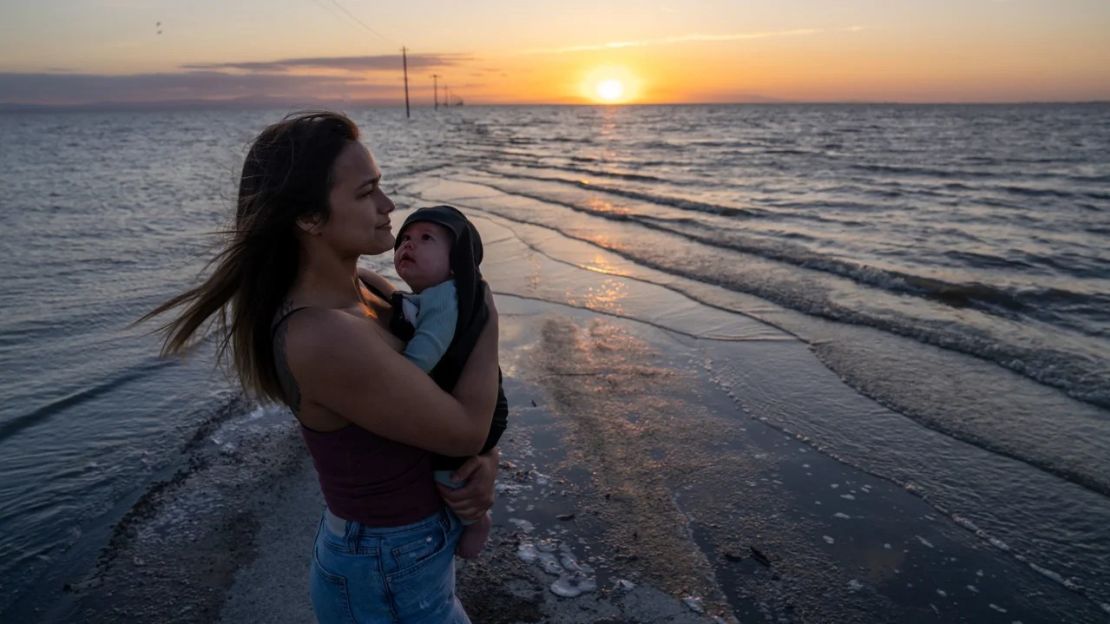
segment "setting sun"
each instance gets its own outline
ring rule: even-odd
[[[609,79],[601,82],[597,85],[596,92],[597,97],[602,100],[608,102],[614,102],[620,100],[624,93],[624,86],[619,80],[613,79]]]
[[[636,75],[626,67],[613,65],[597,66],[587,72],[581,85],[581,93],[587,100],[600,103],[609,104],[625,103],[636,101],[642,90],[640,81]]]

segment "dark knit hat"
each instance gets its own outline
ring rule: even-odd
[[[453,234],[452,261],[452,269],[456,269],[455,264],[456,259],[462,264],[472,264],[476,267],[481,263],[483,256],[483,245],[478,231],[462,212],[452,206],[444,205],[420,208],[409,215],[405,220],[397,232],[394,247],[395,251],[400,246],[402,234],[411,224],[422,221],[436,223],[447,228]]]

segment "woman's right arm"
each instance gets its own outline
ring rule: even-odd
[[[498,324],[496,310],[490,305],[490,317],[462,371],[453,394],[446,393],[426,374],[388,346],[369,322],[339,311],[320,309],[306,310],[289,320],[286,337],[286,356],[302,396],[301,411],[309,404],[314,404],[343,419],[383,437],[445,455],[462,456],[477,454],[483,446],[495,406],[498,382],[497,345]]]

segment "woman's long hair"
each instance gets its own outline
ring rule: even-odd
[[[202,284],[170,299],[142,318],[141,322],[180,306],[182,313],[159,329],[164,335],[162,355],[180,354],[190,347],[198,331],[215,316],[215,329],[219,344],[219,361],[224,362],[230,346],[234,368],[244,389],[259,398],[286,401],[276,370],[271,330],[276,314],[297,275],[301,255],[295,232],[297,218],[315,215],[326,220],[329,214],[328,196],[332,185],[332,166],[343,148],[359,137],[357,126],[346,115],[330,112],[295,113],[268,127],[255,139],[244,162],[239,189],[235,224],[222,251],[208,263],[213,269]]]

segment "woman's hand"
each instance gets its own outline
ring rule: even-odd
[[[444,499],[457,516],[466,521],[476,521],[493,506],[495,495],[494,487],[498,469],[499,451],[496,447],[485,454],[469,458],[452,476],[452,480],[467,483],[461,489],[453,489],[437,484]]]

